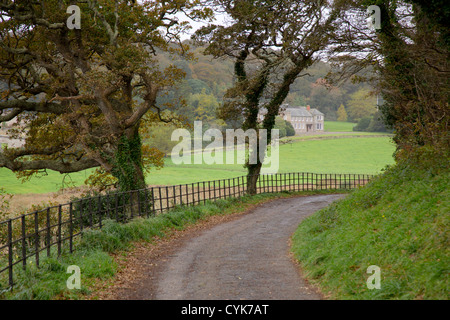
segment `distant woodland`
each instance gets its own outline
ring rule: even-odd
[[[172,61],[168,55],[160,55],[161,66],[173,64],[184,71],[186,75],[183,82],[167,95],[158,98],[158,102],[164,110],[164,104],[171,102],[184,99],[185,105],[175,104],[173,111],[183,116],[191,123],[196,120],[200,120],[211,126],[220,127],[225,125],[216,115],[216,110],[221,103],[226,90],[232,86],[234,80],[233,75],[233,61],[226,59],[214,59],[210,56],[203,54],[203,48],[191,48],[197,58],[193,61],[181,60]],[[289,94],[284,102],[294,107],[308,105],[319,110],[325,114],[325,120],[358,122],[364,118],[369,118],[376,114],[376,109],[377,98],[368,84],[364,83],[354,83],[348,81],[338,87],[330,87],[324,79],[330,70],[330,65],[324,62],[316,62],[304,76],[299,77],[291,87]]]

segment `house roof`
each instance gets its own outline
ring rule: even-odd
[[[310,108],[310,113],[314,115],[324,115],[323,113],[318,110],[314,108],[312,108],[311,110]]]
[[[283,104],[282,106],[281,104],[281,113],[286,112],[290,112],[291,116],[298,117],[311,117],[315,115],[324,115],[323,113],[318,110],[314,108],[312,108],[308,111],[306,107],[301,106],[295,107],[291,107],[287,104]],[[261,114],[265,114],[267,113],[267,109],[265,108],[261,108],[259,112]]]
[[[288,112],[292,115],[290,116],[299,117],[310,117],[313,115],[305,108],[307,107],[301,107],[297,108],[287,108],[286,107],[285,112]]]

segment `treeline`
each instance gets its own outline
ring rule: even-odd
[[[164,109],[166,105],[171,105],[175,113],[184,117],[191,124],[198,119],[208,126],[219,127],[225,126],[238,127],[241,123],[225,123],[217,117],[216,110],[222,104],[224,95],[234,82],[233,70],[234,66],[230,59],[214,59],[208,55],[204,55],[202,47],[193,47],[192,51],[195,55],[195,61],[189,61],[180,59],[173,61],[167,54],[163,54],[159,57],[163,66],[172,63],[183,71],[186,75],[183,81],[167,95],[159,97],[158,103]],[[298,78],[292,86],[285,102],[292,106],[304,106],[308,105],[319,110],[325,114],[325,120],[358,122],[364,118],[373,118],[377,111],[377,97],[373,93],[371,87],[365,83],[354,83],[348,81],[338,86],[330,86],[325,79],[331,68],[330,64],[319,61],[309,68],[306,75]],[[193,46],[189,41],[185,41],[188,45]]]

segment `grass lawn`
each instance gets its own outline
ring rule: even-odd
[[[71,186],[79,186],[84,184],[84,182],[90,174],[91,169],[69,175],[61,174],[51,170],[47,170],[47,174],[45,175],[33,177],[30,180],[23,183],[21,179],[17,179],[15,174],[7,168],[0,168],[0,188],[3,188],[6,192],[15,194],[38,193],[56,192],[64,186],[66,187]]]
[[[353,132],[353,127],[357,124],[355,123],[349,122],[333,121],[324,121],[324,131],[327,132]]]
[[[395,148],[389,137],[346,137],[338,139],[304,140],[280,146],[280,161],[279,172],[345,173],[375,174],[380,172],[385,166],[394,162],[392,156]],[[169,156],[165,162],[165,168],[158,170],[152,169],[147,178],[147,183],[153,185],[172,185],[211,180],[230,178],[245,175],[246,171],[241,164],[187,164],[175,165]],[[34,177],[29,181],[23,184],[16,178],[14,173],[4,168],[0,168],[0,187],[4,188],[6,192],[15,194],[32,193],[45,193],[57,191],[61,188],[64,175],[49,170],[47,176],[39,177]],[[71,181],[77,186],[82,185],[89,174],[89,170],[78,173],[72,174],[65,178],[66,183]]]

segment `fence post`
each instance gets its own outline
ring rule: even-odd
[[[72,201],[69,205],[69,250],[71,254],[73,251],[73,206]]]
[[[211,181],[208,181],[208,200],[211,199]]]
[[[161,186],[159,187],[158,188],[159,197],[160,207],[160,213],[162,213],[163,209],[162,210],[163,206],[162,193],[162,189],[163,187]]]
[[[188,184],[185,184],[186,194],[186,205],[189,206],[189,189]]]
[[[62,206],[61,203],[58,207],[58,242],[57,240],[58,246],[58,256],[62,255],[61,254],[61,250],[62,228]]]
[[[151,190],[151,194],[152,208],[152,215],[156,215],[155,206],[154,188],[152,186]]]
[[[115,217],[117,222],[119,222],[118,209],[119,199],[118,192],[115,192]]]
[[[170,209],[169,198],[169,193],[167,185],[165,188],[166,194],[166,199],[167,209]]]
[[[148,218],[149,216],[149,210],[148,193],[148,188],[145,188],[144,191],[145,199],[144,203],[145,207],[145,212]]]
[[[83,199],[81,199],[80,202],[79,216],[80,222],[79,220],[80,226],[80,231],[83,231],[83,223],[82,219],[83,213]]]
[[[36,266],[39,267],[39,228],[38,213],[36,210],[34,214],[35,220],[35,252]]]
[[[22,258],[23,270],[27,269],[26,268],[26,232],[25,219],[25,215],[22,215],[21,219],[22,235]]]
[[[274,174],[270,175],[270,189],[269,187],[270,193],[273,193],[273,175]]]
[[[12,221],[10,218],[8,221],[8,260],[9,280],[9,284],[12,288],[13,284],[13,254],[12,235]]]
[[[98,199],[98,209],[99,225],[100,230],[102,227],[102,218],[101,201],[101,197],[99,194]]]
[[[310,174],[311,173],[307,172],[307,191],[310,191],[312,188],[313,179]]]
[[[127,193],[129,196],[130,213],[130,220],[132,220],[134,216],[134,212],[133,208],[134,204],[133,195],[133,191],[128,191]]]
[[[110,198],[110,194],[107,194],[105,195],[106,199],[106,207],[105,216],[108,218],[106,219],[110,219],[110,205],[111,203]]]
[[[47,208],[46,213],[46,229],[47,235],[46,233],[47,251],[47,257],[51,256],[50,255],[50,246],[51,242],[50,227],[50,208]]]
[[[93,211],[92,202],[93,198],[91,196],[89,199],[89,225],[92,229],[93,223]]]

